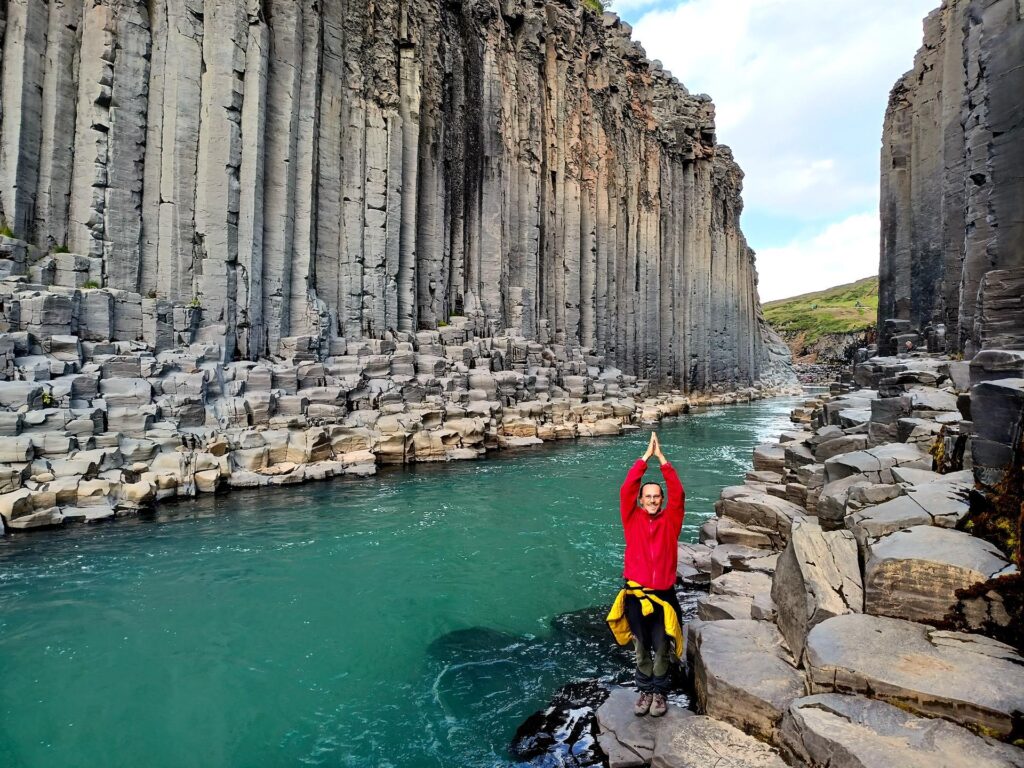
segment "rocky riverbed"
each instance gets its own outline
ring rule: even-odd
[[[999,524],[997,510],[1021,502],[1019,467],[1024,411],[1024,352],[987,350],[968,363],[927,355],[875,357],[855,367],[856,390],[836,384],[831,394],[810,399],[792,412],[795,429],[756,449],[745,484],[724,489],[696,544],[680,544],[679,577],[684,584],[709,586],[687,628],[687,657],[693,674],[697,713],[676,708],[659,723],[631,716],[632,692],[617,689],[596,713],[611,767],[653,765],[662,768],[705,765],[881,768],[895,766],[1024,766],[1024,662],[1021,629],[1018,523]]]
[[[67,334],[0,333],[0,528],[15,531],[143,513],[161,501],[232,489],[291,484],[337,476],[373,474],[381,464],[476,459],[491,450],[529,446],[551,440],[610,435],[686,411],[691,405],[742,402],[792,390],[766,384],[735,391],[686,396],[678,391],[659,391],[648,381],[625,375],[587,348],[543,345],[518,337],[478,337],[469,319],[452,317],[452,323],[435,331],[389,334],[387,339],[332,340],[330,354],[323,357],[295,346],[288,357],[222,364],[218,346],[197,343],[158,353],[141,342],[93,341]]]

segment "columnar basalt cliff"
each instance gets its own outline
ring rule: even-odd
[[[481,0],[367,3],[363,0],[153,0],[12,0],[4,4],[0,205],[13,239],[6,241],[7,272],[80,289],[84,276],[112,292],[114,306],[138,304],[114,330],[116,339],[141,339],[158,349],[194,340],[220,344],[222,359],[258,358],[301,343],[328,354],[332,340],[438,328],[455,316],[469,316],[479,334],[503,334],[591,349],[630,374],[691,389],[753,383],[768,368],[772,354],[758,305],[753,257],[739,228],[741,173],[727,148],[715,144],[713,105],[706,96],[693,96],[630,40],[630,28],[611,14],[596,15],[571,0]]]
[[[1024,152],[1024,116],[1021,99],[1024,88],[1024,8],[1018,0],[947,0],[924,21],[924,42],[913,67],[893,88],[885,121],[881,166],[881,210],[882,224],[879,311],[880,342],[886,346],[906,332],[928,334],[933,350],[972,354],[984,348],[1024,349]]]

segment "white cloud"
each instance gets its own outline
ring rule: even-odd
[[[818,224],[876,204],[878,192],[878,154],[883,116],[889,90],[898,77],[912,66],[914,53],[921,43],[922,18],[937,4],[935,0],[690,0],[672,7],[651,9],[635,23],[634,38],[642,43],[651,58],[660,59],[692,92],[709,92],[717,106],[719,140],[731,146],[746,175],[744,196],[748,212]],[[621,0],[612,6],[632,17],[646,0]],[[759,245],[757,232],[747,232],[755,249]]]
[[[762,302],[794,296],[854,281],[878,273],[879,225],[877,213],[872,211],[853,215],[825,227],[814,234],[796,239],[783,246],[758,250],[756,259],[759,276],[759,294]]]
[[[664,0],[618,0],[615,4],[614,10],[620,14],[626,14],[659,5]]]

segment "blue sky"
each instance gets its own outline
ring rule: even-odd
[[[730,145],[745,173],[743,230],[757,254],[761,299],[767,301],[832,286],[877,273],[879,157],[882,123],[889,90],[900,75],[912,68],[914,55],[921,43],[923,18],[940,0],[612,0],[611,9],[635,27],[633,37],[694,93],[709,93],[715,102],[718,141]]]

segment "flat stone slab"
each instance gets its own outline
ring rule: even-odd
[[[894,532],[916,526],[929,525],[952,529],[969,511],[969,491],[973,484],[956,481],[945,481],[940,479],[935,481],[907,488],[904,495],[888,501],[852,512],[845,519],[845,524],[862,544],[867,540],[882,537]]]
[[[680,542],[678,546],[677,575],[686,585],[707,585],[711,579],[711,558],[712,548],[702,544],[693,544]]]
[[[769,494],[748,489],[744,492],[731,494],[728,498],[724,496],[715,504],[722,517],[727,517],[747,527],[755,527],[766,534],[775,546],[781,549],[788,537],[793,520],[805,517],[807,512],[801,507],[793,503]]]
[[[817,462],[821,463],[832,457],[865,449],[867,445],[867,435],[863,434],[848,435],[842,433],[838,436],[819,443],[814,451],[814,457]]]
[[[753,450],[752,459],[753,467],[755,471],[768,471],[780,473],[785,469],[785,454],[784,447],[778,443],[765,443],[758,446]]]
[[[918,717],[886,703],[862,697],[833,694],[817,694],[794,701],[784,717],[780,732],[783,747],[798,763],[833,768],[881,768],[891,766],[902,768],[1024,768],[1024,750],[979,736],[964,728],[944,720]]]
[[[759,549],[737,544],[720,544],[712,549],[710,554],[712,578],[716,578],[724,573],[733,570],[753,570],[747,565],[756,562],[762,562],[764,558],[774,555],[774,551],[770,549]]]
[[[769,535],[759,530],[748,527],[728,517],[723,517],[719,519],[716,531],[716,539],[722,544],[738,544],[754,548],[772,549],[772,541]]]
[[[849,531],[824,531],[817,525],[807,521],[794,526],[789,544],[779,558],[771,588],[771,596],[777,607],[777,623],[796,660],[802,659],[805,638],[810,628],[830,617],[863,610],[863,588],[856,542]]]
[[[671,703],[665,715],[658,718],[643,716],[639,717],[634,714],[633,707],[638,694],[634,689],[615,687],[605,702],[597,709],[596,716],[599,730],[598,741],[602,749],[608,757],[610,768],[633,768],[649,764],[654,754],[656,742],[660,733],[677,729],[682,721],[693,716],[691,712]]]
[[[926,525],[922,525],[893,533],[868,545],[864,573],[864,602],[867,613],[939,624],[957,604],[956,590],[965,589],[1001,574],[1016,571],[994,545],[964,532]]]
[[[913,411],[957,412],[957,396],[953,393],[929,387],[915,388],[909,391]]]
[[[771,577],[764,573],[751,571],[731,571],[712,579],[710,586],[710,594],[698,601],[697,615],[700,620],[711,621],[734,619],[754,619],[753,610],[755,601],[759,601],[758,610],[762,613],[771,613],[775,610],[770,595],[772,583]]]
[[[700,598],[697,604],[697,618],[704,621],[714,621],[752,618],[753,598],[748,596],[722,595],[708,595]]]
[[[906,466],[922,469],[931,469],[932,457],[916,446],[902,443],[889,443],[873,448],[835,456],[825,461],[825,479],[827,483],[855,474],[864,474],[872,483],[892,483],[893,479],[891,471],[892,467]]]
[[[770,740],[779,721],[792,700],[805,694],[804,674],[798,671],[777,627],[770,622],[750,620],[723,620],[702,623],[690,633],[695,645],[693,668],[699,709],[704,713],[732,724],[750,734]]]
[[[772,587],[772,578],[764,573],[736,571],[732,571],[711,580],[710,591],[712,595],[727,595],[731,596],[753,598],[761,594],[770,594]]]
[[[662,730],[658,733],[651,768],[784,768],[785,764],[774,749],[727,723],[707,716],[692,715],[678,720],[673,728]]]
[[[905,710],[932,717],[941,717],[1004,738],[1010,734],[1014,721],[1024,710],[1024,659],[1009,646],[980,635],[936,630],[929,626],[899,619],[861,614],[847,614],[828,619],[814,627],[808,635],[804,662],[809,676],[811,693],[847,692],[869,694],[873,697],[890,702]],[[723,621],[702,628],[722,626]]]

